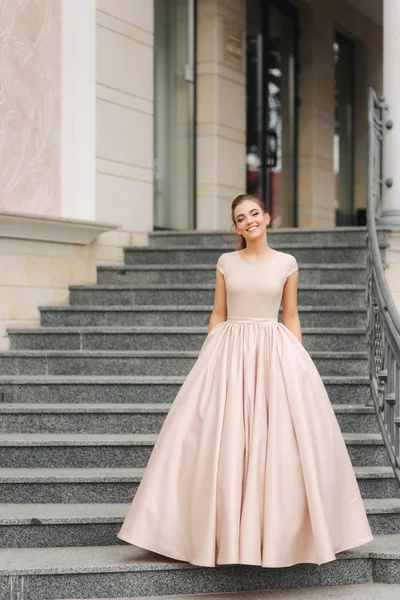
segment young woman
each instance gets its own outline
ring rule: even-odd
[[[284,567],[303,562],[321,564],[335,559],[335,553],[369,542],[372,536],[347,450],[329,399],[316,367],[303,346],[297,306],[298,266],[292,255],[274,250],[268,246],[266,232],[270,219],[258,199],[242,194],[232,204],[233,225],[242,242],[239,250],[222,254],[217,264],[214,308],[210,317],[209,332],[198,358],[173,403],[157,440],[143,478],[118,537],[130,543],[173,558],[204,566],[235,563],[277,567]],[[277,319],[281,300],[283,307],[283,325]]]

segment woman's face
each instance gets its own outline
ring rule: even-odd
[[[269,224],[270,218],[268,213],[264,213],[257,202],[248,199],[243,201],[237,206],[236,206],[234,211],[235,229],[238,234],[243,236],[246,240],[253,240],[261,236],[265,236],[267,225]]]

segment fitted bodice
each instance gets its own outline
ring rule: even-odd
[[[227,317],[242,318],[277,318],[281,302],[284,285],[288,276],[298,269],[297,262],[292,255],[281,252],[276,252],[265,261],[251,262],[244,258],[239,251],[222,254],[218,260],[217,267],[224,276],[227,294]]]

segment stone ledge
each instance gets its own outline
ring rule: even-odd
[[[0,211],[0,238],[7,238],[20,239],[83,245],[87,245],[95,239],[101,234],[105,232],[118,229],[120,225],[115,224],[56,217],[41,216],[24,213],[16,213]]]

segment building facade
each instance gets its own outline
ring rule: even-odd
[[[353,0],[167,0],[44,0],[22,3],[3,2],[3,64],[8,75],[2,93],[2,143],[1,210],[117,223],[129,231],[146,232],[155,228],[212,229],[229,227],[229,203],[236,194],[245,191],[261,196],[272,214],[274,226],[326,227],[360,223],[365,202],[366,102],[368,85],[382,92],[382,3]]]
[[[367,93],[369,85],[383,93],[383,2],[376,0],[42,0],[19,3],[0,0],[2,84],[0,92],[1,141],[0,194],[0,285],[5,291],[0,337],[8,326],[37,323],[37,305],[67,302],[68,284],[94,282],[96,263],[122,261],[122,246],[147,244],[147,233],[155,229],[225,230],[230,228],[230,203],[236,195],[247,191],[261,198],[271,214],[273,227],[329,227],[365,224],[367,128]]]

